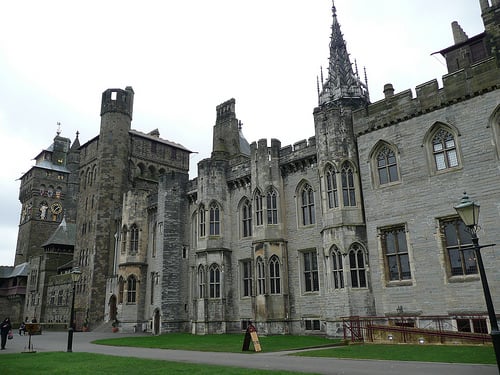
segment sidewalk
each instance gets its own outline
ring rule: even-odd
[[[497,367],[493,365],[478,365],[391,361],[363,360],[350,360],[326,358],[312,358],[287,356],[291,352],[243,354],[186,351],[182,350],[172,350],[103,346],[89,343],[96,339],[140,335],[136,334],[75,332],[73,342],[73,352],[89,352],[110,355],[203,364],[209,364],[240,367],[270,370],[279,370],[309,372],[323,374],[362,375],[440,375],[444,374],[463,375],[498,375]],[[68,332],[46,332],[41,335],[32,336],[33,349],[37,352],[66,351]],[[15,335],[13,340],[8,340],[6,350],[0,351],[0,355],[28,351],[28,336]],[[27,353],[26,355],[37,355]]]

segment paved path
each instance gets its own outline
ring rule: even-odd
[[[327,358],[315,358],[287,356],[291,352],[245,354],[202,352],[189,351],[106,346],[93,344],[90,341],[102,338],[125,336],[125,334],[77,332],[74,334],[73,347],[73,352],[88,352],[111,355],[204,364],[209,364],[273,370],[282,370],[338,375],[433,375],[451,374],[456,375],[498,375],[497,366],[489,365],[471,365],[396,361],[350,360]],[[32,343],[35,351],[39,352],[60,351],[66,351],[67,345],[67,332],[46,332],[41,335],[32,336]],[[15,335],[13,340],[8,340],[6,350],[0,351],[0,355],[10,353],[19,353],[28,350],[28,336]]]

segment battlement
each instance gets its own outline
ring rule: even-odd
[[[311,137],[305,141],[305,139],[297,142],[292,145],[288,145],[280,149],[280,167],[282,171],[289,170],[288,166],[293,165],[294,167],[297,163],[310,165],[316,161],[317,154],[316,145],[316,137]]]
[[[229,117],[235,117],[235,99],[233,98],[229,100],[217,106],[216,105],[217,120]]]
[[[258,142],[252,142],[250,145],[250,151],[252,156],[256,155],[260,157],[268,158],[270,156],[274,157],[278,157],[281,146],[281,142],[277,139],[271,139],[271,145],[272,146],[268,147],[267,139],[263,138],[258,140]]]
[[[119,89],[109,89],[103,92],[102,96],[101,109],[101,116],[107,113],[116,112],[124,114],[128,116],[132,119],[133,107],[134,92],[131,86],[127,86],[125,90]]]
[[[484,93],[491,91],[500,87],[500,70],[496,57],[491,57],[468,67],[443,76],[443,87],[439,89],[437,80],[435,79],[417,86],[415,90],[416,95],[414,99],[410,89],[394,94],[391,83],[384,86],[385,98],[353,112],[354,128],[355,135],[363,134],[430,112]]]

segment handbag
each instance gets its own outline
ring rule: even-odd
[[[7,336],[9,340],[13,339],[13,333],[11,329],[8,333],[8,336]]]

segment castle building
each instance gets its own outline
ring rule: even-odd
[[[22,208],[15,264],[30,264],[24,315],[36,316],[43,322],[67,322],[64,311],[70,291],[64,277],[74,266],[83,272],[76,286],[75,306],[77,327],[88,321],[93,327],[115,321],[126,331],[213,333],[240,332],[251,320],[261,332],[269,334],[306,334],[343,335],[343,319],[354,316],[389,320],[404,313],[416,327],[432,327],[441,324],[454,331],[488,332],[489,323],[471,238],[454,210],[464,191],[481,204],[481,242],[499,243],[498,222],[500,135],[500,2],[480,0],[485,32],[469,38],[456,22],[451,25],[456,44],[440,51],[449,67],[441,88],[434,79],[402,93],[395,93],[391,83],[384,87],[385,98],[371,104],[367,87],[351,64],[334,6],[327,79],[318,83],[318,106],[313,110],[314,136],[285,147],[276,139],[247,142],[242,133],[234,98],[217,106],[211,156],[199,162],[197,178],[188,179],[190,149],[159,137],[159,131],[144,133],[131,129],[134,90],[108,89],[102,95],[100,134],[83,145],[57,135],[52,146],[38,155],[36,165],[22,177],[20,196]],[[499,255],[490,247],[481,250],[495,305],[500,306]]]

